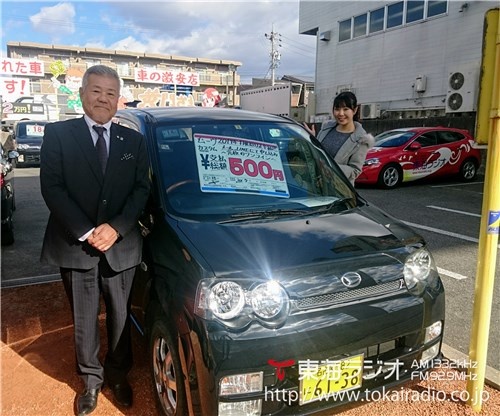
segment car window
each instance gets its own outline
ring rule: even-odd
[[[450,131],[440,131],[436,132],[437,136],[437,140],[438,144],[448,144],[459,141],[463,140],[465,136],[462,134],[458,132]]]
[[[437,144],[437,141],[436,132],[427,132],[422,134],[413,142],[419,143],[422,147],[424,147],[433,146]]]
[[[206,123],[157,125],[155,132],[157,155],[160,167],[162,187],[165,192],[164,196],[170,209],[179,215],[210,215],[225,217],[252,210],[292,209],[305,210],[329,204],[340,198],[352,198],[354,194],[337,167],[320,147],[313,144],[304,130],[292,123],[229,123],[225,122],[215,123]]]
[[[380,134],[375,137],[375,146],[380,147],[388,147],[386,148],[394,147],[398,147],[404,145],[410,139],[414,136],[413,132],[392,131],[390,132],[385,132]]]

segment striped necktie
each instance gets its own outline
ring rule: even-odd
[[[106,169],[107,159],[108,157],[106,143],[104,137],[104,132],[106,129],[105,127],[94,125],[93,128],[98,134],[98,138],[95,146],[97,151],[99,161],[101,165],[102,171],[104,173]]]

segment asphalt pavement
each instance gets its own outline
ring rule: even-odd
[[[40,263],[39,257],[48,211],[40,195],[38,176],[38,169],[34,168],[26,169],[16,169],[15,179],[16,193],[15,232],[16,241],[13,246],[2,247],[1,252],[2,256],[1,285],[2,289],[12,289],[18,287],[24,287],[29,288],[30,296],[37,296],[37,287],[42,287],[45,282],[60,282],[58,268]],[[448,345],[443,345],[443,351],[446,357],[457,362],[465,362],[467,355]],[[500,388],[500,372],[496,368],[486,367],[486,383],[498,389]],[[43,321],[48,318],[39,316],[33,319]],[[416,188],[413,192],[419,192]]]

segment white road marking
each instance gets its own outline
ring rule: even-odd
[[[447,231],[430,227],[405,221],[402,222],[409,226],[415,228],[419,228],[428,231],[448,236],[453,237],[467,241],[478,243],[479,239],[467,236],[460,234]],[[497,247],[500,248],[500,244],[498,244]]]
[[[11,288],[23,286],[33,285],[37,284],[50,283],[61,281],[61,277],[60,274],[52,274],[50,275],[46,275],[27,277],[11,279],[8,280],[2,279],[1,286],[2,289],[7,288]]]
[[[436,185],[431,185],[430,187],[434,188],[447,187],[451,187],[464,186],[473,185],[482,184],[485,182],[481,181],[480,182],[476,182],[458,183],[454,184]]]
[[[433,209],[440,210],[457,213],[470,216],[479,217],[480,219],[481,215],[480,214],[470,213],[468,212],[451,209],[430,205],[426,207],[428,208],[432,208]]]
[[[464,276],[460,274],[437,267],[438,272],[442,275],[445,275],[453,278],[457,280],[460,280],[467,279],[467,276]]]
[[[444,235],[476,243],[480,242],[479,241],[478,239],[460,234],[447,231],[435,228],[422,225],[409,222],[405,221],[403,221],[405,224],[410,226],[414,228],[418,228],[433,232]]]

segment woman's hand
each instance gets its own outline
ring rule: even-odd
[[[309,134],[315,137],[316,136],[315,125],[313,124],[312,123],[311,127],[305,122],[303,122],[303,125],[305,129],[309,132]]]

